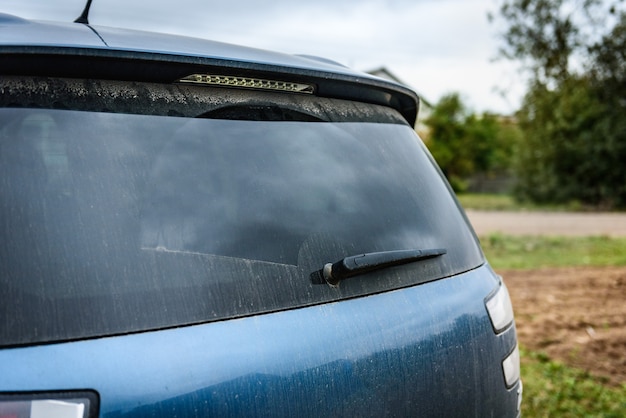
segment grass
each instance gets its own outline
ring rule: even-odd
[[[522,408],[522,417],[601,417],[606,418],[623,417],[626,410],[626,384],[618,388],[609,386],[606,381],[582,371],[552,360],[540,352],[526,350],[521,346],[521,368],[524,390]],[[490,263],[496,269],[532,269],[544,267],[589,266],[626,266],[626,238],[592,237],[571,237],[509,236],[497,233],[481,237],[481,244]],[[462,194],[458,197],[465,209],[509,211],[580,211],[586,209],[578,204],[551,206],[540,206],[516,202],[512,197],[507,195]]]
[[[592,376],[583,371],[568,367],[558,362],[553,361],[543,354],[522,349],[522,374],[524,386],[522,409],[522,416],[529,417],[594,417],[615,418],[622,417],[626,408],[626,384],[619,388],[608,387],[603,380]]]
[[[481,210],[512,211],[517,211],[522,210],[521,205],[515,201],[513,197],[509,195],[497,194],[480,194],[464,193],[462,194],[457,194],[457,197],[464,208],[468,209]]]
[[[551,360],[543,353],[521,349],[521,370],[524,387],[522,410],[522,417],[602,417],[606,418],[623,417],[626,410],[626,384],[619,388],[609,387],[606,381],[579,370]],[[494,234],[481,238],[481,243],[488,259],[495,269],[530,269],[544,267],[554,267],[588,265],[600,266],[615,265],[626,265],[626,238],[592,237],[572,237],[510,236],[499,234]]]
[[[510,236],[497,233],[480,238],[481,245],[491,265],[496,269],[529,269],[545,267],[584,266],[626,266],[626,237],[614,238],[604,236],[586,237],[515,236]]]
[[[618,388],[608,386],[607,381],[550,359],[543,353],[526,350],[522,346],[521,353],[521,371],[524,388],[522,407],[522,417],[623,417],[626,410],[626,384]],[[531,269],[543,267],[554,267],[588,265],[598,266],[617,265],[626,265],[626,238],[592,237],[552,237],[530,236],[523,237],[494,234],[481,238],[481,244],[492,266],[497,269]]]
[[[578,202],[573,202],[566,204],[560,204],[540,205],[527,202],[518,202],[511,195],[505,194],[489,194],[467,193],[461,193],[456,196],[465,209],[492,211],[580,211],[589,210]]]

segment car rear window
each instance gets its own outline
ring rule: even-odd
[[[457,274],[478,267],[484,261],[474,236],[441,175],[414,131],[392,109],[316,97],[181,86],[142,85],[137,83],[15,79],[5,83],[0,112],[0,290],[0,345],[9,346],[95,337],[212,321],[316,304],[401,288]],[[393,250],[446,248],[444,256],[370,273],[344,282],[336,289],[312,280],[324,265],[350,255]]]

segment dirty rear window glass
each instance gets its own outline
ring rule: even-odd
[[[470,270],[483,262],[474,237],[417,135],[390,110],[388,122],[355,121],[355,110],[347,121],[325,121],[322,113],[333,114],[332,102],[323,104],[323,113],[291,107],[285,113],[275,106],[260,106],[258,99],[253,106],[232,105],[227,111],[203,112],[197,118],[69,109],[52,109],[32,106],[0,108],[0,345],[6,346],[100,336],[211,321],[326,302],[418,284]],[[312,282],[312,275],[326,264],[350,255],[390,250],[446,248],[446,256],[355,277],[335,289]]]

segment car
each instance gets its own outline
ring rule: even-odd
[[[0,418],[11,417],[406,416],[519,417],[522,391],[514,316],[506,285],[490,266],[463,209],[415,129],[420,99],[411,89],[320,58],[282,54],[192,38],[103,27],[86,22],[46,22],[0,14]]]

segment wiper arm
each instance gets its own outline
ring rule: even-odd
[[[441,248],[437,249],[430,249],[420,250],[414,249],[367,253],[359,255],[347,257],[334,263],[327,263],[322,270],[322,275],[325,282],[332,287],[337,287],[342,280],[381,269],[437,257],[447,253],[446,249]]]

